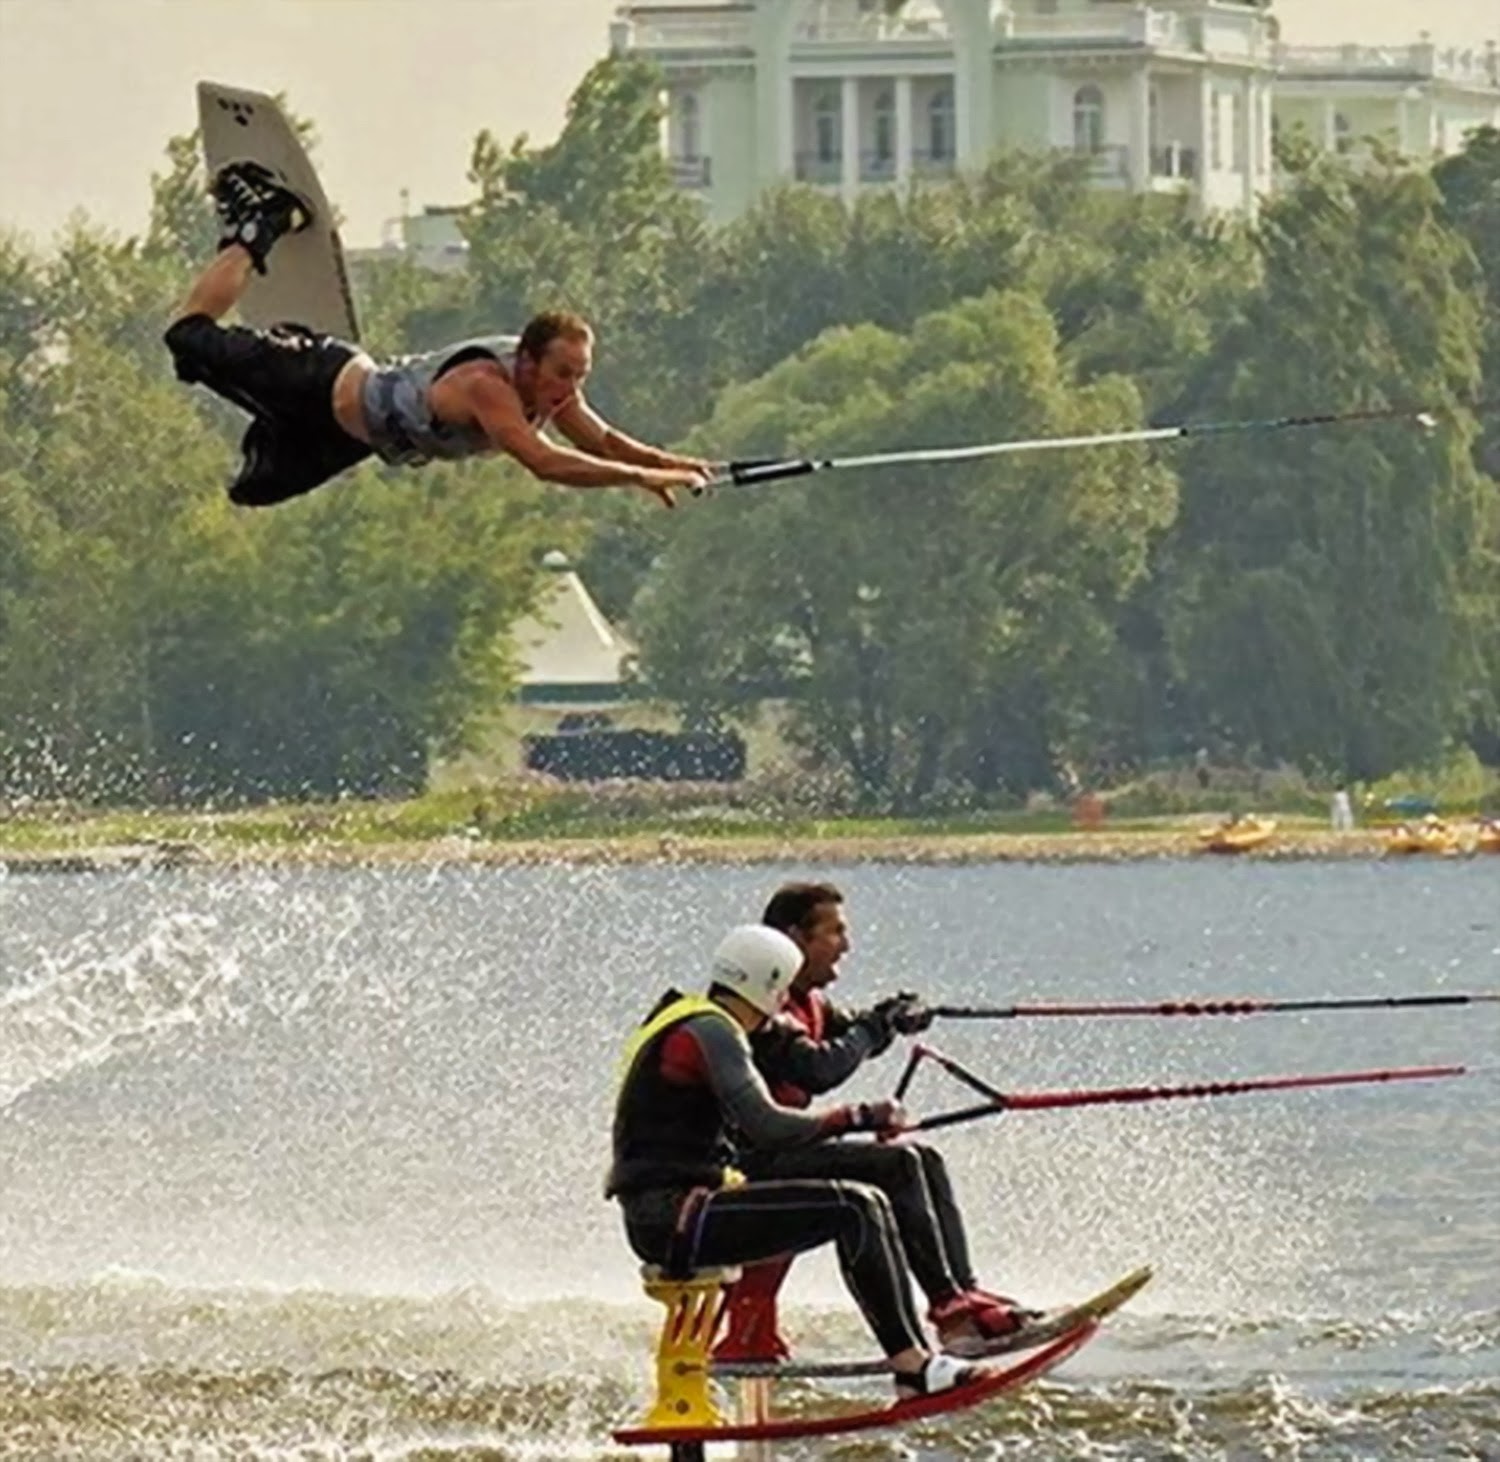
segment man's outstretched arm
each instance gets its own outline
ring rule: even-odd
[[[671,453],[633,438],[608,422],[592,409],[581,395],[576,395],[560,409],[554,419],[557,429],[583,452],[602,458],[649,468],[695,470],[713,474],[713,464],[701,458]]]
[[[495,448],[507,453],[536,477],[560,485],[577,488],[634,486],[650,492],[669,507],[675,505],[674,489],[699,487],[707,474],[703,469],[650,463],[635,463],[560,446],[545,439],[527,419],[517,397],[507,383],[480,376],[473,381],[468,393],[475,420]]]

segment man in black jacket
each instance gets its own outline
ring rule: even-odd
[[[941,1154],[920,1142],[830,1142],[809,1147],[772,1149],[747,1142],[737,1164],[753,1180],[832,1178],[869,1184],[883,1191],[890,1201],[913,1275],[926,1295],[942,1349],[957,1354],[978,1354],[1037,1316],[1010,1298],[981,1289],[973,1272],[963,1220]],[[791,883],[777,890],[764,911],[761,922],[790,936],[803,953],[803,964],[779,1013],[750,1037],[754,1061],[778,1102],[800,1108],[846,1081],[866,1060],[887,1050],[897,1036],[923,1031],[933,1018],[914,995],[897,994],[864,1011],[843,1011],[823,993],[838,977],[838,963],[851,945],[841,891],[827,883]],[[734,1300],[743,1314],[767,1287],[773,1295],[785,1271],[785,1262],[775,1272],[770,1265],[742,1281]],[[770,1337],[766,1349],[780,1351],[779,1337]]]

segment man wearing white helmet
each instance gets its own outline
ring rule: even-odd
[[[861,1183],[827,1179],[747,1182],[727,1165],[730,1128],[765,1147],[792,1147],[818,1143],[854,1130],[890,1134],[900,1130],[900,1111],[890,1102],[799,1111],[776,1104],[752,1062],[748,1037],[780,1007],[804,959],[801,950],[789,936],[760,924],[733,929],[715,951],[704,997],[667,992],[627,1046],[613,1129],[613,1160],[605,1193],[621,1200],[628,1239],[639,1258],[674,1273],[746,1263],[835,1243],[844,1280],[892,1365],[899,1396],[923,1395],[964,1383],[978,1372],[951,1356],[931,1353],[924,1340],[890,1203],[878,1190]]]

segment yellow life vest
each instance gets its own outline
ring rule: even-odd
[[[621,1063],[619,1078],[622,1090],[645,1047],[659,1035],[673,1026],[693,1016],[703,1014],[715,1016],[729,1024],[740,1042],[749,1048],[748,1038],[742,1026],[721,1006],[704,996],[687,995],[670,1002],[635,1031],[627,1042]],[[722,1169],[721,1187],[730,1188],[742,1186],[747,1180],[739,1170],[727,1166]]]
[[[628,1077],[645,1046],[663,1031],[693,1016],[703,1014],[716,1016],[729,1024],[740,1040],[748,1046],[748,1040],[741,1026],[722,1006],[704,996],[686,995],[671,1002],[633,1032],[625,1048],[620,1070],[621,1086]]]

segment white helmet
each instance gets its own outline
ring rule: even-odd
[[[803,952],[787,934],[765,925],[747,924],[735,928],[726,935],[714,953],[709,979],[711,985],[721,985],[738,995],[763,1014],[772,1015],[778,1010],[803,962]]]

